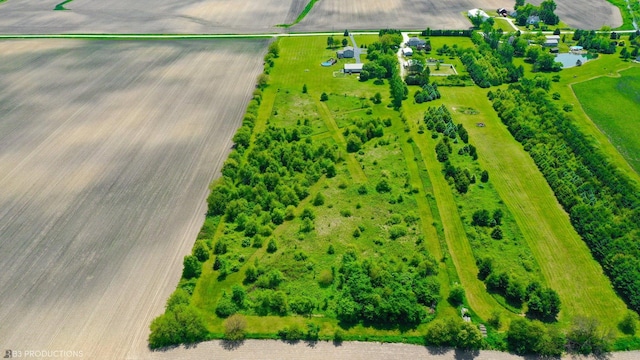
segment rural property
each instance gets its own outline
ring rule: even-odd
[[[334,0],[134,2],[0,0],[0,241],[0,349],[7,358],[168,359],[322,359],[333,358],[522,359],[529,356],[591,356],[622,360],[640,358],[640,139],[637,135],[640,73],[640,1],[490,0],[441,2],[425,0],[339,2]]]

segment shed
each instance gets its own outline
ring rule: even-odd
[[[498,14],[504,17],[507,17],[508,13],[508,11],[504,8],[498,8],[497,11]]]
[[[559,45],[559,41],[554,39],[547,39],[544,44],[545,47],[557,47]]]
[[[409,47],[404,47],[406,48],[402,48],[402,52],[404,56],[412,56],[413,54],[413,50]]]
[[[485,12],[483,10],[479,9],[475,8],[477,9],[472,9],[468,11],[468,17],[471,18],[478,16],[480,16],[485,22],[489,17],[489,15]]]
[[[550,40],[556,40],[560,41],[560,39],[561,39],[559,35],[549,35],[545,37],[547,38],[545,39]]]
[[[340,58],[353,58],[354,56],[354,48],[350,46],[348,46],[343,49],[336,52],[337,57]]]
[[[363,63],[358,63],[356,64],[344,64],[344,68],[342,72],[351,74],[352,73],[360,73],[363,69]]]

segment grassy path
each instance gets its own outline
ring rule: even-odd
[[[457,271],[461,284],[465,289],[468,302],[477,315],[486,320],[490,317],[493,309],[501,308],[501,306],[486,290],[484,283],[477,278],[478,269],[468,240],[449,185],[446,180],[441,174],[440,164],[436,161],[433,140],[424,135],[419,135],[414,122],[410,120],[411,132],[422,155],[424,164],[429,174],[445,234],[446,243],[450,251],[450,255]]]
[[[486,96],[486,91],[478,88],[474,88],[456,92],[445,90],[443,96],[450,103],[459,106],[470,106],[480,111],[480,115],[465,115],[453,112],[455,121],[464,124],[470,135],[470,140],[478,149],[480,165],[489,171],[491,182],[513,215],[536,259],[548,284],[559,293],[562,302],[561,321],[566,321],[578,314],[596,316],[599,320],[613,328],[624,314],[625,306],[616,295],[598,263],[593,259],[586,245],[572,227],[567,215],[557,201],[553,192],[531,158],[513,138],[493,110]],[[487,126],[483,128],[475,126],[475,122],[484,122]]]
[[[345,149],[345,160],[354,182],[360,184],[365,183],[367,180],[366,176],[360,165],[353,155],[354,154],[346,153],[346,141],[326,104],[318,100],[316,100],[317,107],[322,118],[329,131],[332,135],[334,139],[339,145],[341,149]],[[313,97],[319,100],[319,95],[314,94]]]
[[[436,229],[433,225],[435,221],[434,215],[430,208],[426,197],[429,190],[425,189],[420,174],[420,170],[418,164],[415,160],[415,156],[413,146],[405,141],[402,141],[402,150],[409,173],[411,187],[419,190],[415,197],[418,207],[417,211],[421,218],[422,230],[425,237],[426,247],[438,262],[439,271],[438,276],[441,286],[440,295],[444,300],[448,296],[452,280],[449,275],[446,263],[441,261],[444,253],[448,253],[447,249],[442,249]],[[440,315],[454,316],[458,313],[456,309],[443,300],[438,304],[438,311]]]

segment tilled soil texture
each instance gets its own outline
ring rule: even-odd
[[[104,1],[94,0],[74,0],[63,5],[65,10],[53,10],[62,0],[41,1],[37,0],[8,0],[0,5],[0,33],[9,34],[101,33],[123,34],[142,33],[186,34],[280,32],[282,28],[274,27],[278,24],[293,22],[305,6],[307,0],[266,0],[256,1],[234,0],[187,0],[178,2],[165,0],[154,1],[148,0],[131,1],[125,0]]]
[[[81,352],[86,359],[122,359],[133,349],[146,346],[150,321],[163,311],[165,301],[180,279],[183,255],[189,253],[205,215],[209,182],[216,176],[232,145],[231,139],[240,122],[260,71],[267,42],[262,40],[151,41],[137,42],[60,40],[0,41],[0,203],[0,343],[3,349],[22,351],[60,350]]]
[[[156,352],[135,358],[136,359],[178,360],[203,359],[231,360],[240,359],[263,360],[271,359],[288,360],[317,360],[338,359],[361,360],[389,360],[412,359],[445,360],[543,360],[548,358],[532,356],[523,357],[512,354],[494,351],[470,351],[428,347],[423,346],[393,343],[347,342],[336,344],[329,342],[302,342],[289,343],[273,340],[247,340],[241,344],[237,344],[214,341],[199,344],[192,348],[187,349],[183,347]],[[640,352],[620,352],[607,354],[606,358],[610,360],[635,360],[639,358]],[[574,360],[595,360],[604,358],[592,356],[588,357],[573,355],[564,358]]]
[[[471,27],[471,23],[466,17],[467,11],[474,8],[482,8],[488,10],[493,10],[507,5],[504,1],[496,0],[480,0],[476,1],[468,0],[445,1],[429,0],[356,0],[350,1],[328,0],[322,0],[317,2],[306,18],[293,28],[294,31],[341,31],[345,29],[356,30],[388,28],[411,29],[422,30],[427,28],[436,29],[467,29]]]
[[[619,9],[605,0],[590,0],[586,1],[564,0],[555,0],[557,7],[555,12],[563,22],[574,28],[590,30],[596,30],[606,25],[615,28],[621,26],[623,22]],[[535,5],[539,5],[544,0],[532,0],[529,2]]]

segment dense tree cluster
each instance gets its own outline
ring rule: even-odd
[[[478,45],[478,49],[470,48],[464,49],[459,57],[466,68],[474,82],[479,86],[485,88],[502,84],[516,82],[524,75],[524,68],[521,66],[517,67],[513,64],[512,59],[515,53],[515,48],[507,41],[501,41],[502,33],[495,31],[491,31],[483,37],[478,34],[472,35],[472,40]]]
[[[435,308],[439,300],[439,283],[435,276],[437,267],[435,261],[432,256],[423,250],[421,255],[410,262],[410,269],[400,269],[381,262],[368,259],[359,261],[354,252],[345,252],[339,272],[338,294],[335,309],[338,319],[347,323],[356,323],[361,322],[371,324],[394,324],[412,326],[416,326],[426,319],[427,314],[425,307]]]
[[[428,325],[425,337],[425,341],[427,345],[442,346],[451,346],[463,349],[480,349],[483,344],[483,340],[482,335],[476,325],[469,322],[465,322],[458,318],[448,318],[444,319],[438,319],[433,321]]]
[[[372,139],[382,137],[384,134],[383,122],[378,117],[377,119],[357,120],[355,128],[347,128],[342,132],[347,141],[347,152],[356,152],[360,150],[363,144]]]
[[[640,188],[625,175],[621,173],[578,127],[568,114],[559,110],[545,89],[537,88],[534,81],[525,79],[521,83],[510,85],[507,91],[490,92],[489,96],[495,109],[516,140],[523,144],[545,177],[560,202],[569,214],[573,225],[589,247],[593,255],[602,265],[617,291],[633,310],[640,311],[640,249],[637,244],[640,240]]]
[[[556,5],[553,0],[545,0],[539,6],[535,6],[531,4],[523,4],[517,7],[517,12],[516,21],[517,25],[522,26],[527,25],[527,21],[530,16],[538,16],[543,23],[547,25],[557,25],[559,22],[559,17],[555,13]]]
[[[573,40],[578,42],[577,44],[587,50],[605,54],[612,54],[616,52],[617,41],[611,40],[611,36],[606,34],[598,33],[593,30],[590,31],[577,29],[573,35]]]
[[[415,98],[416,103],[421,103],[436,100],[441,98],[441,95],[438,89],[436,84],[430,84],[426,83],[428,84],[423,85],[421,90],[417,90],[414,95],[414,100]]]
[[[151,332],[149,336],[149,348],[155,349],[177,344],[182,343],[192,343],[206,340],[208,333],[204,323],[204,319],[197,309],[189,305],[190,298],[190,294],[182,288],[178,288],[168,299],[165,313],[154,319],[150,326]]]

